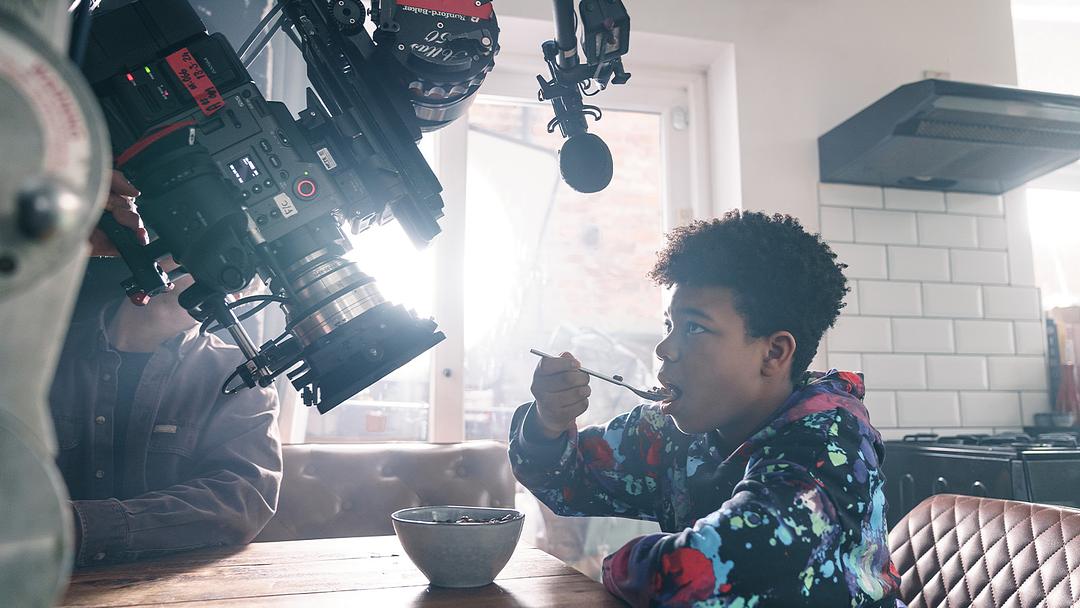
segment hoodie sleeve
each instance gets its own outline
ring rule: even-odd
[[[509,454],[515,477],[556,514],[564,516],[615,516],[655,521],[659,503],[658,478],[664,469],[661,459],[665,452],[664,419],[654,407],[642,406],[609,421],[606,425],[572,429],[562,438],[551,442],[540,436],[533,425],[534,403],[519,407],[511,423]]]
[[[814,604],[814,586],[829,578],[834,586],[844,567],[834,562],[842,533],[840,516],[827,488],[831,480],[848,476],[860,444],[857,436],[846,440],[838,436],[827,436],[833,426],[831,414],[816,415],[752,455],[745,475],[730,498],[720,508],[680,533],[651,535],[635,539],[605,560],[602,580],[609,591],[634,606],[686,606],[698,601],[718,599],[729,601],[720,605],[753,605],[768,600],[769,605],[791,605]]]

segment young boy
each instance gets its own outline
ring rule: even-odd
[[[881,463],[884,448],[862,402],[863,386],[860,376],[850,372],[807,373],[823,333],[836,321],[847,289],[843,268],[827,245],[789,216],[732,211],[719,220],[697,222],[673,231],[650,277],[673,292],[665,320],[667,335],[655,348],[662,363],[658,379],[672,395],[660,404],[644,404],[604,425],[577,429],[575,419],[588,408],[588,380],[571,354],[540,360],[531,389],[535,401],[517,410],[510,431],[510,458],[517,478],[557,514],[565,516],[612,516],[656,520],[666,533],[636,538],[604,561],[603,581],[609,591],[635,606],[818,607],[896,607],[899,578],[889,556]]]

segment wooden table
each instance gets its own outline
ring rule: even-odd
[[[551,607],[586,606],[593,608],[624,606],[599,584],[537,548],[520,545],[494,584],[474,589],[449,589],[432,587],[405,554],[395,536],[258,543],[239,548],[196,551],[160,559],[81,570],[74,573],[62,606],[172,606],[183,608],[194,606],[261,607],[300,606],[350,606],[355,608],[408,606],[465,607]]]

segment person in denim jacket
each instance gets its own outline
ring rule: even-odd
[[[69,490],[76,531],[76,566],[128,561],[190,549],[250,542],[275,513],[282,471],[282,457],[277,425],[278,403],[273,387],[244,390],[232,396],[221,395],[222,380],[244,359],[238,348],[212,335],[200,335],[198,324],[177,302],[177,296],[191,279],[178,280],[177,288],[146,303],[125,300],[119,281],[130,273],[120,259],[94,259],[90,265],[61,354],[49,397],[59,447],[57,463]]]
[[[674,230],[650,277],[672,290],[666,317],[667,335],[655,349],[662,363],[658,377],[671,396],[659,404],[643,404],[603,425],[578,429],[574,420],[588,408],[588,378],[573,355],[542,359],[533,377],[534,402],[520,406],[511,424],[509,454],[516,477],[557,514],[567,516],[614,516],[658,521],[664,533],[637,538],[604,560],[603,581],[609,591],[634,606],[786,607],[807,606],[867,608],[902,605],[897,598],[899,578],[889,556],[881,464],[884,447],[862,401],[862,376],[849,372],[807,373],[823,333],[835,322],[848,289],[834,252],[789,216],[732,211],[720,219],[699,222]]]

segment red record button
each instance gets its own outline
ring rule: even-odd
[[[306,178],[301,178],[296,181],[295,186],[295,191],[298,196],[303,199],[310,199],[316,196],[317,190],[316,184],[312,179]]]

